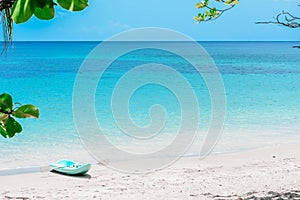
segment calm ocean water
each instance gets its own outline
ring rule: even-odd
[[[227,99],[226,118],[224,126],[224,132],[214,152],[238,151],[280,143],[299,141],[300,131],[300,50],[293,49],[294,42],[200,42],[214,60],[223,78]],[[72,110],[72,95],[75,78],[81,64],[90,51],[100,43],[94,42],[15,42],[13,50],[0,58],[0,93],[6,92],[12,94],[15,102],[30,103],[37,105],[40,109],[41,115],[40,119],[20,120],[25,131],[10,140],[0,138],[1,151],[0,158],[0,168],[34,165],[43,165],[61,158],[71,158],[76,159],[84,157],[91,159],[88,154],[82,146],[74,124]],[[211,107],[208,91],[202,79],[188,64],[171,54],[155,50],[148,49],[136,51],[121,57],[108,68],[100,82],[95,95],[96,103],[96,114],[104,133],[117,143],[125,146],[131,142],[123,136],[115,124],[110,108],[110,98],[115,84],[122,75],[132,67],[153,62],[158,62],[173,67],[189,80],[199,99],[201,116],[199,131],[204,133],[208,128]],[[163,104],[169,119],[164,126],[168,136],[173,134],[180,124],[180,107],[175,95],[164,88],[157,85],[148,85],[134,94],[130,102],[129,109],[133,121],[140,126],[145,126],[151,122],[148,111],[152,104]],[[139,78],[143,79],[150,73],[162,75],[162,71],[150,70],[141,74]],[[196,155],[199,147],[195,144],[188,153]],[[108,59],[109,53],[101,59]]]

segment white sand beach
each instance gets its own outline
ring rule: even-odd
[[[26,174],[0,177],[0,195],[1,199],[132,199],[218,199],[254,199],[254,197],[270,197],[277,200],[280,196],[284,199],[300,199],[300,143],[294,143],[292,144],[285,144],[239,153],[220,155],[213,155],[201,160],[195,157],[183,158],[170,167],[154,173],[139,175],[127,174],[114,171],[104,166],[97,165],[93,165],[89,175],[82,177],[73,177],[56,174],[48,171],[39,173]]]

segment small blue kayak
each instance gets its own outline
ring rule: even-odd
[[[69,175],[83,175],[87,173],[90,169],[91,168],[91,164],[82,164],[78,163],[68,160],[60,160],[55,163],[52,163],[48,165],[52,167],[52,170],[57,172]]]

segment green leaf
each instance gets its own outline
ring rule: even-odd
[[[32,16],[34,12],[34,6],[32,2],[32,0],[17,0],[14,4],[13,8],[12,9],[12,16],[11,16],[14,22],[18,24],[19,23],[23,23],[29,20]]]
[[[17,121],[16,122],[14,118],[10,117],[9,117],[4,125],[3,127],[2,125],[2,129],[6,131],[6,135],[10,138],[14,137],[16,133],[18,133],[22,132],[22,127]]]
[[[5,126],[0,124],[0,134],[5,138],[7,138],[7,133],[5,128],[3,127]]]
[[[4,113],[0,112],[0,122],[6,120],[7,119],[9,115]]]
[[[228,5],[232,4],[234,0],[228,0],[224,2],[224,3]]]
[[[206,6],[204,2],[202,1],[203,2],[198,2],[196,5],[197,10],[198,9],[203,8]]]
[[[44,20],[49,20],[53,18],[54,18],[55,14],[54,3],[52,0],[34,0],[34,15],[38,18]]]
[[[13,109],[13,101],[11,95],[10,95],[6,93],[2,94],[0,96],[0,110],[4,111],[9,112]]]
[[[41,8],[45,7],[46,4],[48,0],[33,0],[33,5]]]
[[[88,0],[57,0],[57,3],[62,7],[68,10],[73,11],[80,11],[84,9],[88,6]]]
[[[38,118],[39,116],[39,109],[33,105],[29,104],[28,105],[24,105],[20,107],[12,113],[13,115],[14,116],[18,118]]]

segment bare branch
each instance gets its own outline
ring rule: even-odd
[[[288,12],[282,11],[282,13],[280,13],[276,16],[275,21],[257,22],[255,23],[258,24],[276,24],[284,26],[291,28],[299,28],[300,26],[300,17],[297,17]]]

